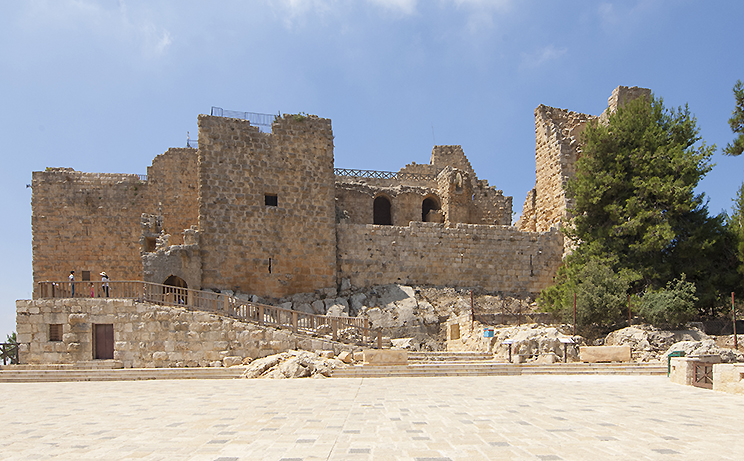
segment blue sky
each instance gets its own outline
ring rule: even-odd
[[[409,162],[428,163],[433,144],[461,144],[479,176],[513,197],[518,217],[526,194],[534,185],[534,107],[543,104],[593,114],[601,113],[613,88],[619,85],[649,87],[670,106],[689,105],[708,144],[718,144],[717,165],[700,186],[715,213],[728,209],[744,173],[744,158],[721,157],[719,150],[734,138],[727,123],[734,105],[731,87],[744,77],[742,54],[744,2],[722,0],[714,2],[676,1],[383,0],[170,1],[0,0],[0,150],[3,162],[0,291],[0,339],[15,329],[15,300],[30,298],[32,290],[31,255],[31,172],[50,166],[62,166],[90,172],[144,173],[154,157],[168,148],[185,146],[187,130],[196,138],[196,117],[214,107],[264,113],[310,113],[331,119],[335,137],[335,166],[395,171]]]

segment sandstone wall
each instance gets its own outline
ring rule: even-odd
[[[70,168],[51,168],[33,173],[32,216],[33,283],[44,280],[61,280],[66,281],[70,270],[75,270],[76,281],[82,281],[83,271],[89,271],[91,280],[100,280],[99,272],[106,271],[110,278],[121,280],[137,280],[142,278],[142,265],[140,259],[140,219],[147,200],[149,185],[134,174],[105,174],[77,172]]]
[[[565,189],[568,179],[575,174],[575,163],[580,152],[580,136],[588,121],[594,118],[588,115],[561,109],[540,105],[535,111],[536,152],[535,217],[535,230],[541,233],[559,225],[566,215],[568,204]]]
[[[277,297],[336,286],[335,269],[335,220],[333,154],[333,137],[330,120],[311,116],[305,117],[286,115],[273,124],[271,133],[262,133],[245,120],[199,115],[199,229],[203,272],[202,287],[227,289]],[[276,196],[278,206],[266,206],[265,195]]]
[[[197,158],[197,150],[190,148],[170,148],[164,154],[158,155],[147,169],[149,189],[151,192],[148,198],[147,212],[159,214],[162,218],[162,229],[164,233],[171,235],[169,244],[176,245],[183,243],[182,231],[198,223]]]
[[[491,292],[536,293],[549,284],[561,261],[563,246],[563,236],[557,231],[542,233],[525,233],[509,227],[459,224],[454,227],[446,227],[442,224],[414,222],[408,227],[365,225],[342,223],[338,225],[338,277],[349,278],[353,287],[392,284],[475,287]]]
[[[132,300],[95,298],[97,299],[62,299],[20,300],[16,301],[17,321],[17,337],[20,344],[20,363],[25,364],[72,364],[93,359],[92,333],[94,324],[113,324],[114,336],[114,359],[122,361],[125,367],[185,367],[207,366],[228,356],[257,358],[292,349],[350,351],[351,346],[242,322],[206,313],[136,302]],[[62,341],[49,341],[49,324],[61,324],[63,331]]]
[[[355,224],[373,224],[373,206],[375,198],[381,195],[390,200],[391,204],[392,224],[398,226],[406,226],[412,221],[422,221],[422,204],[425,199],[432,198],[439,203],[442,203],[437,194],[437,189],[397,185],[386,187],[373,187],[363,183],[337,183],[335,187],[336,205],[343,214],[343,219]]]

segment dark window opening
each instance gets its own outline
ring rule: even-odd
[[[49,324],[49,341],[62,341],[63,331],[63,324]]]
[[[265,197],[265,205],[267,206],[271,206],[275,207],[278,206],[278,196],[275,194],[266,194]]]
[[[84,271],[86,270],[82,271],[82,281],[90,281],[90,271]]]
[[[93,324],[93,358],[98,359],[105,360],[114,358],[114,335],[113,324]]]
[[[156,238],[154,237],[146,237],[145,240],[145,251],[148,252],[155,252],[156,250]]]
[[[438,222],[438,220],[435,213],[430,214],[431,211],[436,212],[440,210],[440,206],[436,199],[432,198],[425,198],[422,204],[422,222]]]
[[[392,225],[391,203],[385,196],[380,196],[375,199],[373,205],[373,223],[377,225]]]
[[[186,281],[179,277],[171,274],[163,283],[163,292],[164,302],[169,304],[184,305],[188,304],[188,287]]]

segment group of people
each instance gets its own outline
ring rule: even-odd
[[[109,297],[109,278],[105,271],[104,271],[99,274],[101,277],[101,287],[104,294],[105,292],[105,297]],[[68,279],[70,283],[71,289],[71,296],[74,297],[75,295],[75,289],[76,285],[75,280],[75,271],[71,269]],[[91,293],[91,297],[95,297],[95,292],[93,283],[90,284]]]

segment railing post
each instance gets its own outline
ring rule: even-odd
[[[223,308],[225,313],[229,313],[229,296],[223,294]]]
[[[369,335],[369,330],[368,332],[369,326],[369,322],[368,318],[364,318],[363,321],[363,335],[362,342],[366,344],[367,341],[371,335]]]
[[[333,336],[332,336],[334,341],[337,341],[338,335],[338,319],[333,318],[331,321],[332,329]]]
[[[382,349],[382,328],[378,328],[377,333],[377,349]]]
[[[264,324],[264,309],[263,305],[259,305],[258,310],[258,322],[260,326],[263,326]]]
[[[295,310],[293,313],[292,311],[292,328],[294,333],[297,333],[298,325],[298,314]]]

